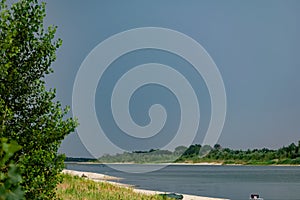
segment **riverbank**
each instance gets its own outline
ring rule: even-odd
[[[181,162],[175,163],[142,163],[124,162],[109,163],[93,162],[64,162],[67,164],[100,164],[107,165],[111,164],[116,165],[144,165],[164,165],[169,166],[167,165],[172,165],[177,166],[175,165],[200,166],[222,166],[220,165],[227,166],[271,166],[286,167],[284,166],[291,167],[300,167],[300,164],[259,164],[247,164],[233,163],[229,164],[218,162],[202,162],[198,163],[186,162],[179,163]]]
[[[160,196],[156,195],[150,195],[142,194],[134,192],[131,188],[117,186],[110,183],[104,182],[98,182],[91,179],[75,176],[68,174],[61,174],[62,182],[57,185],[56,196],[58,199],[69,200],[120,200],[118,199],[127,200],[167,200]],[[172,199],[167,199],[170,200]]]
[[[102,174],[89,172],[85,172],[70,170],[63,170],[64,175],[65,174],[68,174],[73,176],[84,177],[88,179],[92,180],[96,182],[102,182],[109,183],[116,186],[123,188],[131,188],[133,192],[137,193],[138,194],[153,195],[164,194],[168,192],[157,191],[140,189],[134,188],[134,186],[132,185],[123,184],[118,182],[121,178],[110,176],[109,176]],[[185,200],[225,200],[227,199],[216,198],[206,197],[190,195],[186,194],[182,194],[184,198],[182,199]]]
[[[136,164],[137,165],[139,164],[144,165],[142,164],[149,165],[201,165],[205,166],[214,165],[223,165],[223,163],[211,162],[194,163],[141,163],[125,162],[108,163],[96,162],[64,162],[67,164],[96,164],[111,165],[109,164],[118,165],[132,165]]]

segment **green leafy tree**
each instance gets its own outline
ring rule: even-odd
[[[201,157],[205,157],[206,156],[211,152],[212,148],[210,145],[205,145],[201,147],[198,152],[200,158]]]
[[[222,148],[220,144],[215,144],[214,146],[214,150],[221,150]]]
[[[22,179],[21,180],[20,170],[19,168],[12,159],[12,158],[15,153],[16,152],[20,150],[22,148],[14,141],[8,143],[8,140],[5,138],[1,138],[0,143],[0,200],[17,200],[24,199],[24,194],[21,188],[20,184]]]
[[[55,198],[55,189],[57,184],[60,180],[59,175],[64,166],[64,156],[56,154],[60,144],[66,135],[73,131],[77,124],[75,120],[65,117],[68,111],[68,108],[62,109],[60,103],[54,101],[55,95],[55,90],[45,88],[45,83],[44,79],[45,75],[52,72],[51,64],[56,58],[56,50],[62,44],[60,39],[54,41],[56,27],[50,26],[45,31],[43,23],[45,15],[45,3],[41,3],[37,0],[21,0],[9,7],[7,7],[5,0],[2,0],[0,6],[0,101],[0,121],[1,127],[0,138],[5,137],[16,141],[23,148],[14,155],[14,159],[21,167],[23,181],[22,188],[24,190],[26,199],[51,199]]]
[[[300,139],[298,142],[297,153],[298,157],[300,157]]]
[[[184,146],[179,146],[175,148],[174,154],[177,156],[181,156],[188,148]]]

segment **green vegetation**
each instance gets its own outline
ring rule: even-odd
[[[9,143],[7,139],[5,138],[1,138],[0,143],[0,170],[1,168],[0,175],[0,200],[15,200],[24,199],[24,194],[21,188],[20,184],[22,179],[21,180],[20,170],[16,165],[12,159],[13,155],[22,148],[17,144],[17,143],[13,141]]]
[[[261,149],[247,150],[234,150],[227,148],[222,148],[221,145],[217,144],[212,147],[207,145],[203,146],[198,144],[192,145],[188,148],[181,146],[176,148],[174,152],[163,150],[137,151],[131,153],[127,152],[121,154],[113,155],[106,155],[99,158],[98,162],[105,162],[109,163],[118,162],[146,163],[163,163],[174,162],[195,163],[208,162],[213,163],[232,164],[255,165],[261,165],[284,164],[293,165],[300,164],[300,140],[298,146],[293,143],[286,147],[283,147],[277,150],[272,150],[265,148]]]
[[[210,150],[208,154],[199,157],[199,150],[192,146],[188,150],[193,153],[188,154],[184,153],[176,162],[191,162],[195,163],[200,162],[216,162],[226,164],[233,164],[256,165],[260,165],[283,164],[288,164],[292,165],[296,164],[300,164],[300,141],[297,147],[293,142],[287,147],[283,147],[277,150],[272,150],[265,148],[261,149],[247,150],[246,151],[242,150],[232,150],[228,148],[222,148],[218,143]]]
[[[160,163],[165,162],[163,163],[173,162],[183,153],[184,153],[187,148],[182,146],[176,148],[174,152],[173,152],[166,150],[156,150],[152,149],[149,151],[135,151],[131,153],[127,152],[122,153],[124,154],[109,155],[105,155],[98,159],[98,162],[114,163],[118,162],[122,163],[126,162],[127,163]]]
[[[56,27],[48,27],[46,31],[43,26],[43,22],[45,15],[45,3],[41,3],[37,0],[21,0],[9,7],[6,5],[6,1],[2,0],[0,4],[0,96],[0,138],[5,138],[16,141],[22,148],[18,151],[10,158],[12,163],[16,163],[21,170],[22,181],[21,186],[25,194],[25,199],[51,199],[56,198],[55,191],[56,187],[60,180],[59,175],[64,166],[64,155],[57,155],[58,147],[66,135],[73,131],[77,124],[74,120],[65,118],[68,109],[62,109],[60,103],[54,101],[55,95],[55,90],[46,90],[44,76],[52,72],[51,63],[56,59],[56,50],[61,44],[61,40],[53,41],[56,30]],[[6,179],[1,177],[1,184],[6,186]],[[1,174],[5,174],[7,169],[1,168]],[[8,169],[7,173],[10,177],[12,171]],[[19,177],[15,174],[14,178]]]
[[[65,162],[93,162],[97,160],[98,159],[90,158],[80,158],[66,157],[65,160]]]
[[[97,199],[114,200],[120,200],[118,199],[127,200],[159,200],[170,199],[168,198],[159,196],[147,195],[136,193],[130,188],[121,187],[119,186],[113,185],[109,183],[97,182],[79,177],[75,176],[67,175],[63,175],[63,182],[57,186],[57,194],[59,198],[66,200],[93,200]]]

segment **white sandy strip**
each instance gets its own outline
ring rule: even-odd
[[[124,187],[133,188],[133,191],[139,193],[150,195],[164,194],[167,192],[155,191],[150,190],[138,189],[134,188],[134,186],[126,184],[124,184],[116,182],[111,182],[121,180],[121,178],[119,178],[102,174],[89,172],[85,172],[70,170],[65,170],[67,169],[63,170],[63,173],[77,176],[81,177],[85,177],[92,180],[99,182],[107,182],[117,186]],[[229,200],[227,199],[216,198],[206,197],[196,196],[184,194],[181,194],[184,196],[183,200]]]
[[[107,175],[97,173],[87,172],[76,171],[72,170],[68,170],[64,169],[63,172],[63,173],[77,176],[84,177],[95,180],[100,180],[104,181],[113,180],[121,180],[121,178],[119,178]]]

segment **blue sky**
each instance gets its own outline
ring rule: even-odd
[[[82,62],[93,48],[101,42],[113,35],[130,29],[142,27],[161,27],[175,30],[185,34],[192,38],[202,45],[210,55],[216,64],[223,78],[227,97],[227,114],[224,128],[218,142],[223,146],[237,149],[258,148],[264,147],[275,148],[300,140],[300,81],[299,77],[300,71],[299,49],[300,45],[300,15],[299,11],[300,1],[173,1],[106,1],[52,0],[47,2],[47,10],[46,25],[53,24],[58,26],[57,37],[62,38],[63,44],[57,55],[57,60],[53,65],[55,72],[47,78],[47,86],[57,88],[57,100],[61,101],[63,105],[72,105],[72,90],[76,74]],[[108,113],[101,110],[105,96],[105,88],[114,83],[109,79],[119,73],[118,66],[125,66],[129,68],[137,63],[158,62],[182,69],[191,78],[193,86],[197,92],[201,113],[200,129],[194,143],[201,143],[210,118],[210,101],[206,85],[200,77],[193,77],[193,71],[187,69],[189,64],[177,56],[166,52],[151,50],[144,50],[130,53],[117,60],[111,70],[106,76],[107,81],[103,87],[98,85],[95,101],[98,119],[102,117],[108,120]],[[145,125],[149,119],[143,115],[147,106],[152,103],[159,103],[167,105],[170,119],[165,130],[172,132],[177,126],[179,112],[176,102],[168,91],[161,87],[153,86],[143,90],[135,95],[131,103],[132,115],[136,122]],[[84,156],[88,155],[77,134],[73,133],[64,140],[60,151],[65,153],[69,156]],[[104,122],[108,127],[110,122]],[[104,93],[100,89],[104,87]]]

